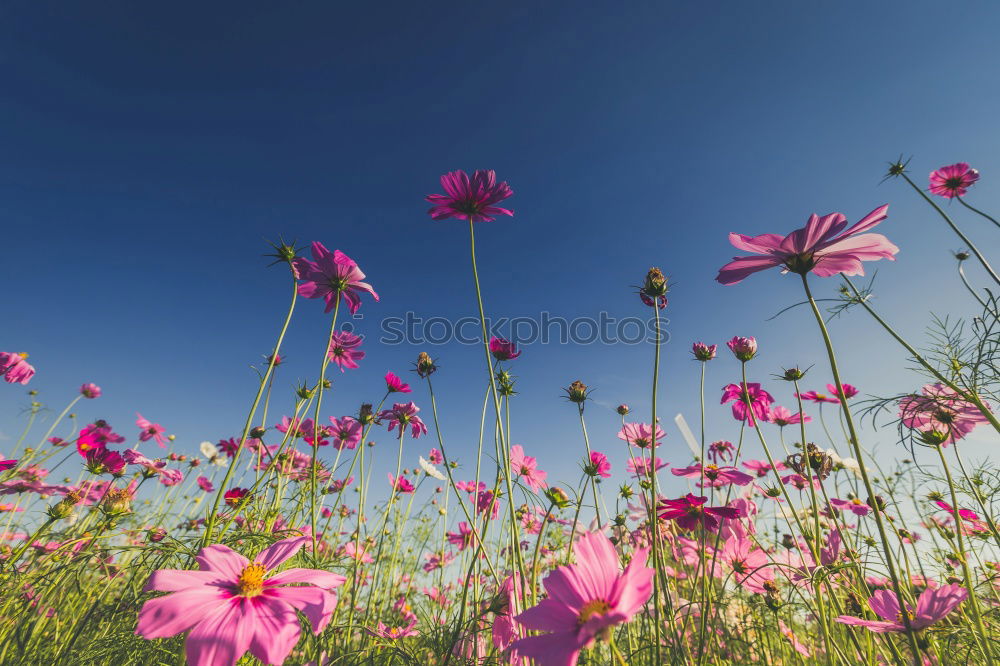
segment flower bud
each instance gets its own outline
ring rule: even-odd
[[[567,394],[568,399],[572,402],[580,404],[584,403],[588,398],[588,387],[580,381],[576,380],[570,384],[570,386],[564,390]]]
[[[550,486],[545,492],[546,497],[556,506],[561,509],[570,506],[571,502],[570,498],[564,490],[557,486]]]
[[[421,378],[425,378],[436,371],[437,367],[433,359],[425,352],[419,352],[416,364],[416,371]]]
[[[738,360],[746,362],[754,358],[758,350],[758,346],[754,337],[746,337],[736,336],[727,342],[727,345]]]
[[[626,404],[622,404],[617,407],[616,411],[619,415],[624,416],[630,413],[630,407]]]
[[[697,342],[692,345],[692,353],[695,359],[696,360],[704,362],[710,361],[716,357],[717,344],[707,345],[702,342]]]

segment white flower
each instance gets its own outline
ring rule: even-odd
[[[226,466],[227,462],[216,445],[209,441],[203,441],[199,446],[201,454],[206,457],[210,463],[213,463],[220,466]]]
[[[419,459],[419,463],[424,472],[429,476],[438,480],[443,481],[447,480],[447,477],[443,474],[432,464],[421,456]]]

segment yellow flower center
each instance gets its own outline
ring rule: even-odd
[[[908,609],[905,613],[907,619],[911,622],[914,622],[915,616],[913,612]],[[900,613],[897,613],[896,620],[900,623],[904,623],[904,612],[901,611]]]
[[[598,599],[588,602],[581,608],[578,620],[578,624],[583,625],[595,615],[603,615],[609,612],[611,608],[607,601]]]
[[[254,563],[247,566],[240,574],[237,583],[237,587],[241,596],[248,597],[254,597],[262,594],[264,586],[264,581],[266,570],[262,565]]]
[[[862,503],[860,499],[856,498],[854,499],[851,500],[851,502],[855,505],[859,505],[859,507]]]

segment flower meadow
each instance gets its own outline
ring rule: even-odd
[[[558,444],[580,460],[578,479],[555,479],[545,469],[546,448],[510,436],[517,411],[516,375],[535,350],[490,334],[477,262],[476,226],[511,223],[513,189],[489,170],[442,175],[442,191],[426,196],[431,220],[469,234],[473,315],[480,321],[483,401],[478,448],[457,457],[441,429],[434,387],[450,377],[425,350],[416,354],[412,368],[374,369],[365,363],[367,341],[344,327],[345,315],[378,307],[378,276],[366,277],[357,260],[317,239],[306,248],[275,242],[272,256],[292,291],[244,421],[194,454],[176,454],[167,427],[136,412],[135,423],[110,423],[100,417],[101,387],[90,382],[49,422],[32,381],[46,372],[21,351],[0,352],[8,401],[27,388],[30,406],[0,459],[1,664],[386,664],[566,666],[577,664],[995,664],[1000,657],[1000,543],[997,469],[962,458],[963,441],[976,429],[1000,431],[1000,277],[962,227],[996,239],[1000,222],[967,201],[981,185],[978,172],[963,162],[933,170],[925,186],[898,160],[886,177],[928,204],[926,224],[941,223],[961,240],[954,279],[974,307],[962,321],[937,321],[930,334],[900,332],[878,310],[865,272],[906,250],[906,231],[892,227],[887,204],[853,222],[841,213],[810,215],[800,229],[728,237],[738,256],[720,266],[717,281],[731,289],[780,278],[801,283],[801,299],[784,312],[815,346],[808,366],[767,367],[756,356],[768,343],[748,335],[686,343],[682,351],[700,368],[700,385],[679,387],[660,372],[671,280],[658,268],[637,272],[638,287],[622,286],[622,296],[654,321],[649,357],[649,414],[619,405],[619,431],[588,431],[586,406],[593,401],[585,378],[567,378],[561,408],[575,411],[581,425]],[[826,326],[830,316],[870,317],[909,357],[912,383],[890,397],[869,395],[840,374],[840,348]],[[298,308],[322,308],[330,322],[324,339],[294,353],[315,356],[315,376],[293,386],[282,375],[285,336]],[[660,390],[700,392],[700,426],[685,437],[667,426]],[[331,379],[334,372],[374,373],[371,396],[340,395]],[[715,440],[706,406],[716,400],[739,426],[738,441]],[[872,455],[874,437],[898,443],[894,461]],[[386,479],[372,473],[375,460],[396,462]],[[664,494],[666,478],[688,485],[683,494]],[[973,284],[963,269],[974,262],[985,284]],[[613,473],[628,482],[609,490]],[[135,405],[152,416],[156,406]]]

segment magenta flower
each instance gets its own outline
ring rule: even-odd
[[[636,458],[630,458],[626,463],[626,471],[637,478],[641,479],[651,477],[653,472],[651,459],[648,457],[640,457]],[[668,466],[668,464],[663,462],[659,457],[655,457],[655,470],[658,471]]]
[[[392,489],[396,492],[402,494],[412,494],[415,490],[414,485],[407,479],[401,475],[397,478],[392,473],[388,473],[388,478]]]
[[[976,522],[980,520],[979,516],[974,512],[972,510],[959,508],[958,511],[959,516],[964,520]],[[954,514],[954,508],[949,504],[940,500],[935,502],[940,508],[951,514]]]
[[[211,481],[207,477],[203,476],[199,476],[196,480],[197,484],[203,491],[208,492],[214,492],[214,487]]]
[[[933,194],[947,198],[962,197],[972,185],[978,181],[980,173],[975,169],[970,168],[968,163],[961,162],[951,165],[942,167],[932,172],[929,178],[929,191]]]
[[[914,630],[923,629],[942,619],[954,610],[968,595],[968,591],[959,584],[955,583],[946,586],[925,589],[917,599],[917,606],[915,610],[911,607],[906,610],[910,626]],[[897,596],[893,592],[886,590],[879,590],[868,600],[869,606],[883,621],[874,621],[852,616],[843,615],[836,618],[837,622],[855,626],[862,626],[876,633],[905,632],[906,627],[902,620],[902,614]]]
[[[525,455],[522,445],[515,445],[511,448],[509,457],[512,474],[516,477],[522,478],[527,485],[534,491],[538,491],[546,486],[545,480],[548,472],[538,469],[536,458]]]
[[[763,477],[768,475],[771,471],[772,467],[767,461],[755,460],[745,461],[742,464],[745,468],[755,473],[757,477]],[[774,464],[774,469],[778,471],[785,470],[786,466],[781,461],[776,461]]]
[[[7,383],[19,383],[25,386],[34,375],[35,371],[34,367],[25,360],[29,354],[21,353],[0,352],[0,374]]]
[[[843,511],[848,510],[859,516],[867,516],[872,512],[872,508],[857,498],[846,500],[836,498],[832,498],[828,501],[835,508]]]
[[[845,398],[848,400],[858,394],[858,389],[852,385],[846,383],[842,385],[845,396],[841,396],[837,389],[835,384],[827,384],[826,386],[829,392],[835,396],[838,402]]]
[[[717,555],[717,559],[723,564],[723,569],[732,572],[733,576],[737,583],[752,592],[762,594],[766,592],[764,583],[774,580],[775,575],[774,570],[768,567],[769,561],[768,555],[764,550],[755,547],[753,541],[743,535],[729,537]]]
[[[700,497],[689,493],[684,497],[671,500],[660,500],[658,507],[658,514],[661,519],[675,521],[680,528],[690,530],[700,526],[707,530],[712,531],[718,529],[720,522],[719,518],[734,519],[739,516],[738,510],[730,507],[706,507],[707,497]]]
[[[766,391],[762,389],[760,383],[730,384],[724,387],[721,405],[732,401],[732,412],[735,419],[745,421],[751,426],[756,426],[756,419],[763,421],[768,421],[770,417],[770,405],[774,402],[774,398]]]
[[[471,179],[464,171],[458,170],[441,175],[440,183],[447,194],[430,194],[425,199],[434,205],[428,212],[433,220],[442,220],[451,218],[471,220],[471,222],[492,221],[496,215],[513,216],[513,211],[494,205],[510,197],[514,193],[505,181],[497,184],[495,171],[491,170],[476,170]]]
[[[337,420],[330,416],[330,421],[332,425],[331,437],[333,438],[333,447],[338,450],[348,449],[353,450],[361,440],[363,428],[360,422],[354,418],[349,416],[345,416]]]
[[[516,616],[515,620],[528,630],[541,630],[549,633],[521,638],[510,646],[520,656],[533,659],[539,664],[566,666],[575,666],[581,650],[591,647],[597,640],[606,640],[615,626],[626,623],[643,608],[652,594],[653,569],[646,566],[647,553],[645,549],[636,551],[624,571],[620,569],[619,557],[610,541],[602,534],[586,533],[575,543],[576,564],[557,567],[542,581],[548,596],[535,606]]]
[[[781,406],[771,407],[769,421],[774,424],[783,427],[795,424],[799,424],[804,421],[811,422],[811,417],[802,414],[798,412],[793,412],[786,408]]]
[[[428,461],[433,464],[438,465],[443,464],[444,460],[441,451],[433,447],[428,454]]]
[[[328,624],[337,601],[332,590],[345,582],[344,576],[315,569],[293,568],[275,574],[273,570],[294,555],[308,541],[308,537],[294,537],[277,542],[260,553],[253,562],[220,543],[201,549],[196,559],[201,570],[157,570],[149,579],[145,589],[171,593],[147,601],[140,610],[136,633],[146,639],[166,638],[189,630],[185,646],[187,661],[191,666],[232,666],[249,650],[252,655],[267,664],[282,664],[301,637],[297,611],[303,612],[318,635]]]
[[[224,493],[224,500],[228,507],[236,507],[245,501],[250,494],[248,489],[238,487],[234,487]]]
[[[706,362],[715,358],[717,351],[717,345],[708,345],[702,342],[695,342],[692,346],[692,353],[695,360]]]
[[[331,254],[322,243],[312,242],[311,252],[314,262],[301,257],[294,259],[294,266],[302,282],[298,288],[298,294],[306,298],[323,298],[326,304],[325,313],[334,309],[338,298],[341,296],[353,315],[361,306],[360,292],[369,293],[377,302],[379,298],[373,287],[364,281],[365,275],[350,257],[338,250]]]
[[[101,388],[97,385],[92,383],[85,383],[80,388],[80,392],[83,397],[87,399],[95,399],[101,396],[102,394]]]
[[[584,466],[584,472],[590,476],[599,476],[603,478],[610,478],[611,474],[611,465],[606,455],[596,451],[592,451],[589,457],[589,463]]]
[[[758,346],[756,339],[753,337],[747,337],[735,336],[727,342],[727,345],[737,359],[743,362],[751,360],[757,354]]]
[[[716,280],[725,285],[735,284],[756,272],[779,266],[784,270],[804,275],[811,272],[820,277],[827,277],[841,273],[848,275],[864,275],[862,262],[884,258],[892,260],[899,249],[881,234],[863,234],[887,218],[888,204],[876,209],[856,224],[845,230],[848,222],[843,214],[834,213],[820,217],[814,214],[809,219],[805,227],[797,230],[784,237],[778,234],[766,234],[754,237],[733,233],[728,237],[735,247],[761,256],[738,257],[721,268]]]
[[[704,486],[717,488],[732,485],[744,486],[753,482],[754,477],[739,470],[735,467],[726,466],[720,467],[713,464],[705,465],[704,469],[698,464],[685,468],[676,468],[672,470],[672,474],[683,477],[699,479],[699,484],[701,488],[700,478],[704,477]]]
[[[458,524],[458,532],[447,532],[446,535],[447,540],[461,551],[475,544],[475,533],[470,528],[466,522],[463,521]]]
[[[141,414],[137,413],[136,425],[140,428],[139,440],[143,442],[147,441],[151,439],[155,440],[161,448],[166,448],[166,439],[163,435],[164,429],[160,424],[153,423],[144,418]]]
[[[962,439],[979,425],[989,421],[974,404],[965,400],[953,390],[941,384],[927,384],[922,389],[922,395],[905,396],[899,403],[899,416],[904,426],[926,434],[943,445]]]
[[[392,372],[387,372],[384,378],[387,386],[387,391],[390,393],[400,392],[401,393],[411,393],[411,387]]]
[[[428,429],[420,417],[415,414],[421,410],[412,402],[407,403],[395,403],[391,409],[382,411],[378,416],[379,420],[388,419],[388,431],[391,432],[398,427],[401,436],[406,427],[409,426],[412,438],[417,438],[423,434],[427,433]]]
[[[0,459],[0,471],[5,471],[14,468],[19,462],[15,459],[9,459],[11,460],[4,459]]]
[[[86,452],[85,459],[85,464],[89,472],[96,475],[107,473],[116,476],[120,476],[124,472],[126,465],[125,459],[119,453],[103,448],[95,448]]]
[[[522,353],[517,348],[516,344],[503,338],[492,336],[489,342],[489,349],[492,355],[499,361],[509,361],[517,358]]]
[[[159,482],[165,486],[172,486],[180,484],[184,478],[183,472],[177,469],[161,469],[159,476]]]
[[[362,343],[361,337],[347,331],[334,332],[331,337],[328,352],[329,361],[335,363],[343,373],[347,369],[355,369],[359,367],[357,361],[365,357],[366,353],[357,349]]]
[[[618,434],[618,438],[624,440],[629,444],[641,448],[647,448],[653,446],[653,430],[651,424],[641,423],[626,423]],[[665,432],[657,424],[655,433],[656,445],[659,446],[659,441],[665,437]]]
[[[826,403],[839,404],[840,402],[838,398],[834,396],[814,391],[810,391],[806,392],[794,394],[803,400],[816,403]]]
[[[368,630],[373,635],[384,639],[396,641],[406,637],[418,635],[419,633],[415,628],[419,619],[414,616],[407,625],[390,627],[379,621],[375,630]]]

